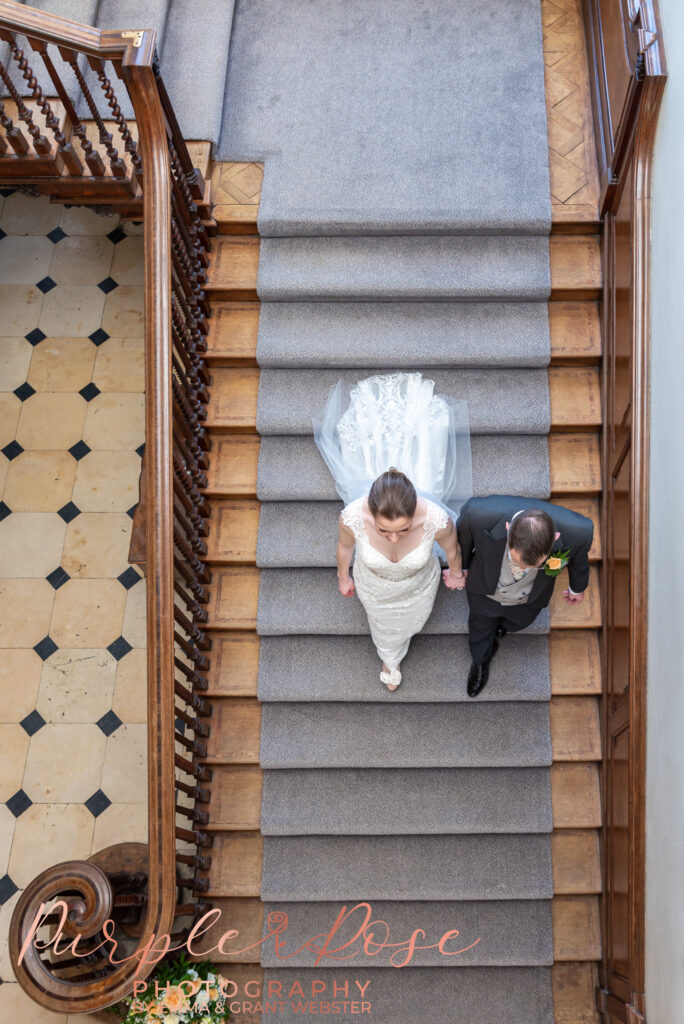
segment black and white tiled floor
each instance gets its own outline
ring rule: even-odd
[[[140,228],[78,207],[66,208],[15,193],[0,194],[0,794],[0,985],[0,1018],[30,1024],[66,1022],[66,1017],[44,1011],[25,997],[13,977],[6,953],[10,915],[22,888],[42,870],[62,860],[84,857],[117,841],[146,841],[146,663],[145,580],[127,559],[144,442],[144,382],[142,244]]]

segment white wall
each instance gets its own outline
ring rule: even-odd
[[[680,1024],[684,1019],[684,253],[684,5],[682,0],[659,0],[669,77],[665,88],[656,139],[652,198],[651,423],[651,481],[650,485],[647,776],[646,911],[646,1013],[648,1024]]]

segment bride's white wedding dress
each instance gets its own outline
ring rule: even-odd
[[[421,539],[418,545],[397,562],[393,562],[371,544],[366,531],[363,513],[364,495],[343,508],[342,521],[354,534],[356,543],[353,576],[356,592],[366,611],[371,633],[378,655],[391,672],[381,674],[384,683],[399,684],[402,675],[397,669],[407,653],[411,637],[422,629],[431,612],[441,576],[441,567],[434,550],[434,534],[446,527],[449,517],[439,505],[429,501]]]
[[[379,656],[391,671],[381,673],[382,682],[398,683],[402,680],[398,667],[407,652],[411,637],[423,627],[432,609],[440,577],[440,564],[435,551],[434,534],[446,526],[449,516],[455,520],[461,505],[472,495],[472,472],[467,402],[434,393],[434,383],[417,372],[373,375],[350,387],[341,380],[331,388],[322,418],[313,421],[315,441],[335,481],[336,489],[345,503],[342,520],[353,532],[356,540],[353,573],[356,591],[368,615],[371,634]],[[392,466],[404,472],[427,502],[428,510],[420,544],[395,564],[369,543],[361,508],[374,480]]]

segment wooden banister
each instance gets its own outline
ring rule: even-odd
[[[202,762],[210,727],[200,699],[211,641],[201,630],[206,614],[200,603],[209,574],[201,559],[206,533],[203,503],[189,508],[189,498],[202,474],[204,441],[196,436],[205,414],[207,372],[203,359],[206,307],[202,290],[207,241],[194,199],[205,190],[201,175],[195,173],[156,64],[154,31],[103,32],[6,0],[0,0],[0,35],[14,44],[15,35],[26,36],[34,52],[42,57],[58,93],[67,93],[47,47],[55,47],[68,68],[84,53],[98,74],[103,106],[96,122],[114,119],[130,157],[125,184],[140,201],[144,227],[146,441],[143,468],[141,517],[137,518],[136,551],[147,575],[148,840],[145,871],[132,871],[118,847],[87,862],[68,862],[43,871],[21,894],[11,921],[9,947],[16,979],[29,996],[45,1008],[65,1014],[96,1011],[119,1001],[154,969],[129,953],[132,933],[140,952],[164,935],[186,935],[182,925],[207,908],[195,897],[206,887],[195,873],[198,862],[206,869],[211,838],[202,828],[207,816],[199,806],[207,795],[196,783],[211,776]],[[110,138],[99,152],[88,149],[72,106],[73,133],[83,147],[87,174],[71,174],[79,165],[59,165],[57,147],[71,144],[64,133],[50,153],[22,150],[15,123],[1,121],[0,178],[27,182],[52,160],[62,184],[45,180],[45,190],[58,200],[67,178],[72,198],[97,183],[100,201],[116,203],[122,195],[122,179]],[[64,929],[65,939],[79,935],[86,951],[99,945],[106,920],[129,940],[127,963],[112,963],[100,956],[51,958],[31,942],[18,963],[40,906],[63,898],[70,913]],[[137,123],[139,152],[134,150],[112,83],[116,78],[128,92]],[[11,50],[36,98],[34,76],[16,44]],[[192,828],[179,827],[178,818],[192,822]],[[104,71],[106,60],[113,64],[113,76]],[[98,170],[111,162],[109,176]]]

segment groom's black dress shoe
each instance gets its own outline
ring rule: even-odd
[[[473,697],[477,696],[482,690],[488,681],[489,671],[489,665],[491,660],[498,650],[498,642],[495,638],[493,646],[492,653],[488,660],[480,664],[473,661],[470,668],[467,684],[467,692],[468,696]]]
[[[497,638],[501,638],[507,635],[507,629],[502,625],[500,624],[496,626],[495,635]]]

